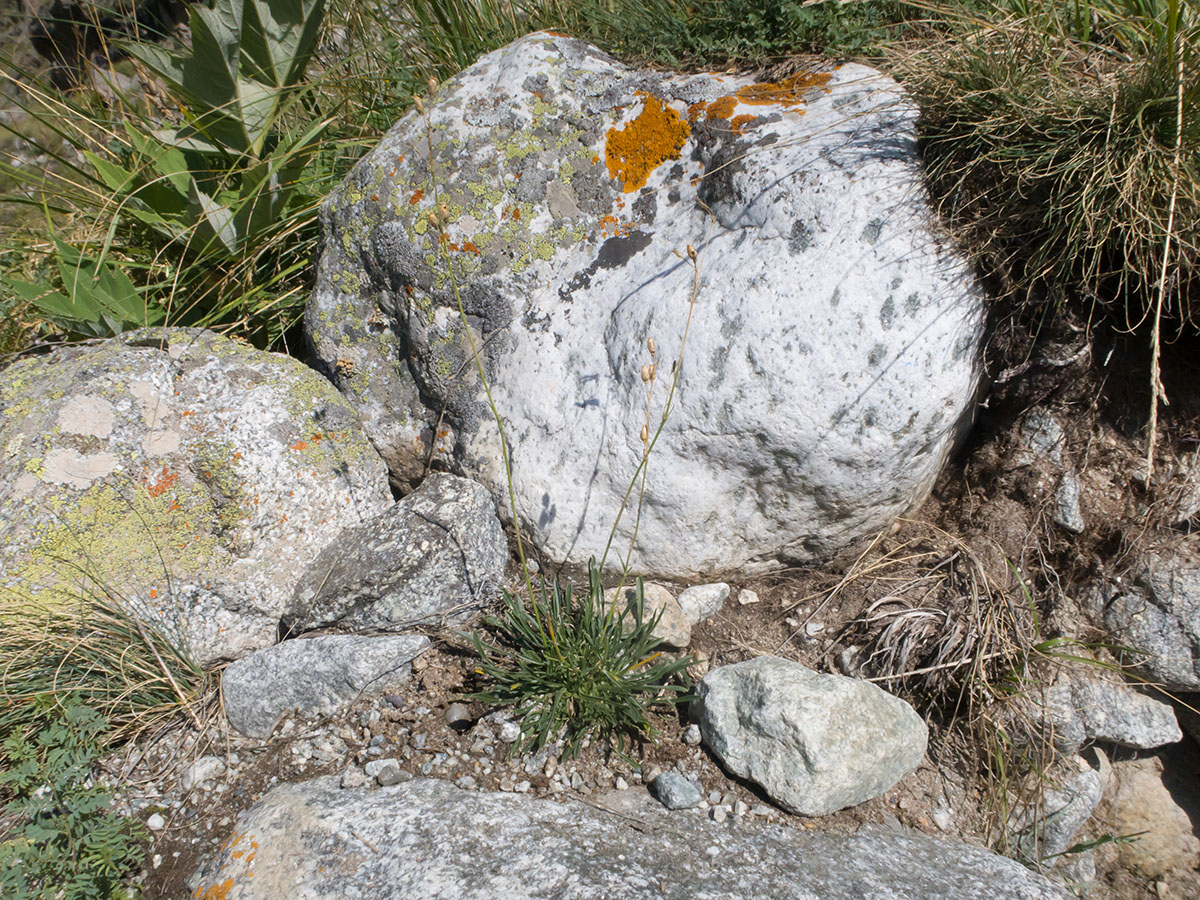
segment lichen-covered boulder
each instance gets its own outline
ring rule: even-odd
[[[632,561],[634,570],[687,579],[827,556],[876,531],[924,497],[973,406],[983,321],[983,299],[967,265],[937,233],[923,187],[914,129],[917,111],[894,80],[855,64],[766,84],[719,75],[675,76],[626,68],[584,42],[540,32],[484,57],[397,124],[330,198],[324,211],[326,245],[305,320],[315,356],[363,416],[367,431],[398,482],[416,481],[431,455],[489,488],[507,515],[507,486],[499,439],[470,350],[477,347],[507,430],[519,518],[549,560],[582,565],[602,552],[643,453],[641,429],[657,430],[686,334],[670,418],[654,446]],[[614,545],[625,547],[637,517],[626,513]]]
[[[20,361],[0,372],[0,554],[0,616],[29,602],[61,603],[99,592],[119,600],[178,639],[202,665],[233,658],[275,642],[280,614],[303,570],[344,527],[362,522],[392,504],[385,465],[359,430],[355,412],[325,379],[299,362],[198,329],[158,329],[133,332],[92,347],[75,346]]]

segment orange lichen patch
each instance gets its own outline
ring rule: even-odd
[[[830,73],[814,73],[801,71],[780,82],[774,83],[756,83],[737,90],[737,97],[740,101],[749,105],[767,105],[776,104],[789,108],[804,103],[806,92],[813,88],[826,85],[831,79]]]
[[[410,205],[415,205],[421,201],[425,193],[423,189],[417,189],[411,196],[408,201]]]
[[[462,252],[469,252],[477,255],[481,252],[476,245],[471,241],[467,241],[462,246]]]
[[[706,112],[706,120],[728,119],[732,114],[738,102],[734,96],[724,96],[714,101],[708,105]]]
[[[627,222],[623,223],[615,217],[610,215],[606,215],[601,217],[600,221],[602,237],[625,237],[635,229],[635,225]]]
[[[158,497],[175,485],[178,479],[178,474],[169,471],[165,466],[159,474],[156,480],[152,481],[147,484],[147,491],[151,497]]]
[[[196,900],[227,900],[228,896],[234,885],[233,878],[227,878],[221,883],[212,885],[206,888],[202,885],[196,889],[192,896]]]
[[[646,96],[641,114],[620,130],[610,129],[605,140],[606,162],[610,177],[623,183],[623,192],[632,192],[644,187],[651,172],[666,160],[678,159],[691,127],[672,109],[664,106],[657,97]]]
[[[304,450],[307,446],[307,442],[299,439],[296,443],[290,446],[290,449],[294,451],[300,451]]]
[[[704,101],[699,101],[688,106],[688,118],[689,122],[695,122],[701,114],[706,110],[708,103]]]
[[[729,123],[734,134],[741,134],[745,126],[757,118],[752,115],[745,114],[734,117]]]

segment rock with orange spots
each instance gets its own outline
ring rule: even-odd
[[[515,900],[755,898],[761,900],[868,898],[875,900],[1067,900],[1071,895],[1043,876],[987,849],[906,829],[866,825],[852,834],[787,827],[742,817],[735,828],[686,811],[668,811],[642,787],[613,792],[589,804],[460,789],[446,780],[417,779],[378,789],[340,789],[337,776],[275,787],[240,817],[231,841],[202,864],[192,881],[197,897],[237,900]]]
[[[328,382],[297,360],[195,329],[146,329],[92,346],[77,345],[18,361],[0,374],[0,593],[0,618],[25,612],[30,604],[78,603],[81,596],[106,595],[125,605],[178,641],[202,665],[236,657],[275,642],[279,616],[303,570],[344,527],[369,518],[392,504],[385,466],[360,431],[354,411]]]
[[[411,661],[431,645],[424,635],[324,635],[306,639],[289,640],[239,659],[223,670],[221,681],[223,705],[230,724],[244,736],[268,739],[279,721],[288,712],[311,718],[331,715],[365,697],[396,690],[411,678]]]
[[[431,461],[483,483],[508,515],[508,472],[476,361],[478,357],[506,426],[518,517],[546,559],[579,567],[603,555],[612,527],[636,572],[692,580],[827,558],[871,536],[923,500],[953,446],[972,421],[985,303],[968,264],[940,233],[926,197],[915,134],[917,109],[894,80],[857,64],[798,73],[776,84],[717,74],[678,75],[628,68],[579,40],[538,32],[480,59],[398,123],[332,195],[324,210],[326,243],[305,321],[316,355],[356,409],[399,486],[419,481]],[[670,394],[671,412],[654,445],[639,511],[627,507],[627,488],[643,457],[642,427],[655,435]],[[647,385],[640,373],[652,363],[657,377]]]

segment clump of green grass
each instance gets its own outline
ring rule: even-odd
[[[616,745],[619,752],[624,752],[631,740],[653,739],[652,707],[675,705],[688,699],[681,678],[691,659],[665,657],[652,633],[659,617],[645,618],[642,585],[639,578],[634,599],[621,608],[615,603],[606,607],[598,570],[592,566],[586,591],[576,596],[568,586],[541,584],[541,601],[528,608],[520,595],[504,592],[501,614],[484,619],[495,640],[486,642],[476,633],[469,636],[479,657],[478,673],[492,683],[490,688],[471,697],[484,703],[512,708],[522,729],[521,752],[537,749],[564,734],[564,758],[576,756],[585,737]]]
[[[53,724],[70,702],[83,705],[102,716],[107,741],[124,741],[142,731],[188,715],[196,723],[204,706],[214,694],[212,679],[167,634],[141,621],[121,600],[97,589],[72,598],[28,600],[11,597],[0,598],[0,733],[32,738]],[[5,751],[0,748],[0,764],[5,762]]]
[[[147,832],[138,820],[116,815],[110,792],[96,782],[97,764],[105,746],[106,723],[103,716],[70,698],[61,705],[47,704],[48,723],[34,740],[17,731],[4,740],[6,765],[0,772],[0,790],[9,796],[0,825],[0,894],[9,900],[128,900],[136,895],[127,882],[144,857]]]
[[[1194,5],[1168,0],[1117,0],[1088,4],[1026,4],[1012,0],[977,18],[947,15],[948,27],[941,37],[897,57],[898,72],[921,106],[920,132],[931,184],[944,216],[969,251],[1000,280],[1010,297],[1072,299],[1117,312],[1135,325],[1157,308],[1162,315],[1193,324],[1200,237],[1200,20]]]

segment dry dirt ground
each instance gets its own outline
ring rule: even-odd
[[[482,687],[462,636],[434,632],[434,649],[417,661],[414,677],[401,693],[361,704],[334,722],[286,724],[269,743],[227,737],[214,725],[203,739],[178,731],[161,737],[131,777],[183,756],[216,755],[235,760],[238,775],[224,791],[196,791],[163,810],[167,826],[156,834],[142,879],[148,900],[179,900],[200,858],[230,835],[235,817],[274,783],[340,772],[373,757],[395,757],[406,772],[458,780],[468,775],[476,788],[575,798],[602,806],[609,790],[650,780],[656,769],[676,768],[700,778],[710,807],[773,818],[798,828],[852,829],[865,822],[906,826],[1004,848],[1001,799],[1036,796],[1039,770],[1053,763],[1052,754],[1031,751],[1024,780],[1016,753],[1004,757],[1011,778],[1003,783],[993,745],[1005,709],[1051,676],[1056,660],[1032,647],[1063,635],[1085,642],[1075,648],[1120,664],[1104,647],[1107,636],[1084,625],[1081,606],[1096,575],[1119,573],[1141,546],[1184,539],[1196,522],[1172,520],[1182,496],[1196,487],[1185,463],[1200,442],[1200,394],[1194,392],[1200,361],[1189,346],[1170,346],[1164,360],[1170,406],[1160,423],[1156,479],[1147,485],[1142,461],[1149,394],[1139,339],[1109,331],[1106,337],[1062,316],[1043,332],[1035,346],[1009,346],[990,366],[994,381],[974,434],[948,467],[927,503],[868,546],[822,567],[797,568],[732,586],[723,610],[693,630],[691,675],[768,652],[815,668],[867,677],[911,701],[931,725],[930,749],[925,763],[881,798],[814,820],[781,813],[754,786],[730,777],[703,748],[685,742],[686,714],[666,712],[657,719],[658,741],[634,747],[626,757],[589,745],[575,760],[508,758],[494,723],[480,721],[491,710],[463,698]],[[1058,474],[1022,450],[1021,426],[1034,408],[1053,411],[1066,432],[1065,450],[1084,487],[1085,532],[1074,535],[1052,522],[1052,492]],[[1096,875],[1083,894],[1096,900],[1200,897],[1200,872],[1175,870],[1151,882],[1119,867],[1111,844],[1094,851]],[[1155,753],[1164,761],[1166,783],[1200,835],[1200,751],[1188,740]],[[346,748],[328,761],[306,758],[314,740],[336,735]],[[1103,838],[1107,826],[1101,809],[1076,840]],[[468,719],[452,728],[445,719],[450,704],[466,704]],[[1113,761],[1149,754],[1106,747]],[[759,601],[739,604],[739,592],[749,589]]]

